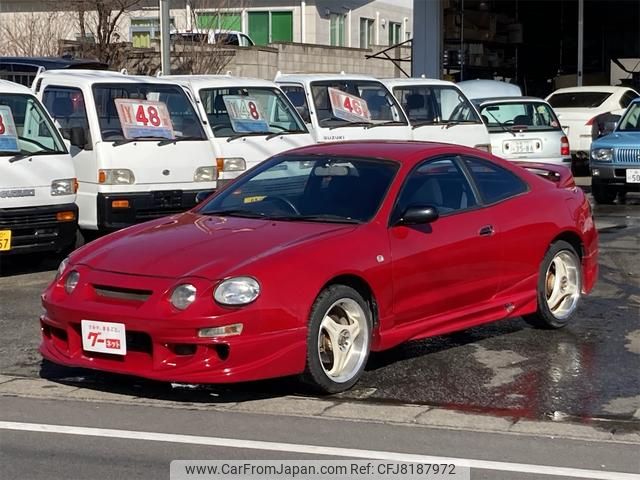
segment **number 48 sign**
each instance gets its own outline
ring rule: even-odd
[[[170,116],[167,108],[165,102],[133,99],[114,99],[115,103],[125,139],[133,139],[143,137],[161,137],[171,139],[175,138]]]

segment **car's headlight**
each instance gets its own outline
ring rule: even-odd
[[[71,294],[75,289],[79,283],[80,273],[74,270],[67,275],[65,282],[65,290],[67,294]]]
[[[255,300],[260,295],[260,285],[256,279],[249,277],[235,277],[222,281],[217,287],[214,292],[214,299],[219,303],[225,305],[242,305],[247,304]]]
[[[214,181],[216,174],[216,170],[214,166],[202,166],[204,167],[199,167],[195,170],[194,177],[194,182],[205,182]]]
[[[64,274],[69,265],[69,259],[65,257],[59,265],[56,275],[56,278],[60,279]]]
[[[195,300],[197,291],[196,287],[190,284],[181,284],[176,287],[173,291],[171,296],[170,301],[173,306],[178,309],[183,310],[190,306]]]
[[[52,196],[68,195],[75,194],[77,189],[77,182],[75,178],[71,178],[67,179],[59,179],[53,180],[51,184],[51,188],[50,192]]]
[[[607,162],[612,161],[613,157],[613,149],[609,148],[596,148],[591,151],[591,157],[594,161]]]
[[[244,158],[238,157],[233,157],[231,158],[217,158],[217,167],[219,172],[243,171],[246,170],[246,163]]]
[[[114,185],[127,185],[135,183],[135,177],[132,171],[128,169],[100,169],[98,175],[98,179],[100,184]]]

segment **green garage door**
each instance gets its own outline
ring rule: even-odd
[[[293,42],[293,12],[272,12],[271,23],[271,42]]]
[[[197,15],[197,24],[198,28],[209,29],[219,29],[227,31],[233,30],[238,31],[242,31],[241,16],[242,15],[234,13],[213,13],[209,14],[205,13],[201,13]]]
[[[255,43],[257,45],[265,45],[269,43],[269,12],[248,12],[248,23],[249,35]]]

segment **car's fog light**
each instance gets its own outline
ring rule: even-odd
[[[174,289],[170,299],[171,303],[174,307],[178,309],[183,310],[190,306],[195,300],[197,291],[196,287],[190,284],[181,284]]]
[[[198,331],[198,337],[217,337],[238,335],[242,333],[243,328],[243,324],[234,324],[221,327],[217,327],[203,328]]]
[[[70,272],[67,276],[65,283],[65,291],[69,294],[70,294],[74,291],[77,286],[79,281],[80,275],[76,270]]]

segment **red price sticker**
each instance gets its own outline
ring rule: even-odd
[[[231,95],[225,95],[223,98],[234,131],[239,132],[270,132],[269,125],[262,114],[260,110],[259,104],[256,98],[247,96]]]
[[[167,108],[164,102],[157,101],[126,99],[114,99],[125,138],[132,139],[143,137],[161,137],[171,139],[175,138],[171,119]]]
[[[367,121],[367,122],[371,120],[369,109],[366,101],[358,96],[352,95],[337,89],[329,87],[328,92],[332,108],[333,115],[338,118],[352,122]]]
[[[19,152],[20,150],[18,143],[17,133],[11,109],[9,106],[0,106],[0,151]]]

